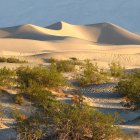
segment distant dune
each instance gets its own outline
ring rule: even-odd
[[[52,30],[47,32],[54,35],[55,34],[59,34],[65,36],[71,36],[94,42],[95,43],[104,44],[121,45],[128,45],[133,44],[137,45],[140,44],[140,36],[130,32],[120,27],[110,23],[103,23],[87,25],[83,26],[84,25],[71,25],[67,23],[62,22],[58,22],[58,23],[46,27]],[[56,31],[51,31],[53,30],[55,30]]]
[[[13,27],[1,28],[0,31],[0,55],[25,55],[30,54],[39,59],[43,59],[42,57],[48,58],[53,57],[60,59],[67,59],[72,56],[76,57],[80,59],[91,59],[99,61],[102,63],[106,63],[110,61],[119,61],[124,63],[122,64],[130,65],[139,66],[140,64],[138,61],[140,52],[140,36],[136,34],[130,32],[118,26],[111,23],[103,23],[87,25],[73,25],[63,22],[59,22],[46,27],[42,27],[30,24],[22,25]],[[39,56],[35,54],[42,54],[42,56],[38,57]]]
[[[140,36],[130,32],[120,27],[110,23],[103,23],[88,25],[73,25],[63,22],[59,22],[45,28],[29,24],[25,25],[0,29],[0,37],[9,38],[14,38],[29,39],[46,41],[55,40],[63,40],[68,37],[72,38],[76,38],[85,40],[90,41],[94,43],[102,44],[121,45],[131,45],[129,44],[135,45],[139,45],[140,43]]]

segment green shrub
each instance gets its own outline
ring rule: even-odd
[[[38,138],[41,138],[45,133],[46,137],[47,140],[47,136],[51,136],[51,138],[55,140],[55,139],[59,140],[66,139],[74,140],[73,139],[77,140],[82,139],[89,139],[101,140],[105,139],[108,140],[112,139],[120,138],[124,140],[125,138],[120,130],[117,126],[114,126],[115,121],[115,117],[114,117],[110,115],[106,115],[102,113],[95,111],[94,109],[87,106],[82,106],[82,107],[64,104],[62,104],[58,106],[58,110],[53,110],[51,115],[48,115],[48,113],[44,111],[34,115],[34,116],[22,122],[18,123],[18,132],[21,134],[27,133],[29,135],[33,136],[35,135],[37,130],[41,132],[41,136],[40,134]],[[43,125],[44,129],[39,128]],[[49,132],[44,130],[48,130],[49,128]],[[25,135],[21,136],[23,135],[20,136],[25,137]]]
[[[53,96],[51,92],[47,90],[43,87],[41,85],[37,85],[39,84],[32,81],[31,83],[30,81],[30,86],[27,88],[23,90],[22,91],[22,95],[27,98],[29,99],[34,103],[36,103],[34,104],[39,107],[46,108],[46,110],[49,105],[50,107],[52,103],[53,104],[55,101],[55,96]]]
[[[7,62],[7,59],[4,57],[0,57],[0,62]]]
[[[50,58],[49,61],[49,63],[55,63],[59,60],[53,59],[55,58]]]
[[[75,65],[70,61],[62,60],[57,62],[56,61],[56,66],[58,71],[61,72],[73,72],[75,69]]]
[[[75,57],[71,57],[70,59],[74,61],[78,61],[79,60]]]
[[[2,57],[0,57],[0,62],[14,63],[27,63],[27,61],[26,60],[22,60],[12,57],[8,58]]]
[[[32,79],[28,82],[28,86],[26,86],[23,93],[22,94],[31,99],[31,101],[35,104],[36,108],[38,108],[36,113],[32,116],[26,119],[20,114],[18,112],[14,115],[18,117],[17,118],[18,123],[17,124],[17,129],[22,139],[29,139],[38,138],[38,139],[44,136],[45,135],[47,140],[47,136],[51,136],[51,137],[55,136],[54,140],[56,139],[60,140],[66,138],[64,139],[69,139],[71,140],[76,139],[76,140],[85,138],[85,136],[89,139],[102,139],[110,139],[121,138],[123,135],[120,130],[117,126],[114,126],[115,121],[115,117],[101,113],[90,107],[83,105],[82,103],[78,104],[79,103],[73,104],[66,104],[57,100],[54,96],[41,85],[39,83],[38,78],[34,77],[34,73]],[[39,73],[39,76],[44,75],[44,68],[43,71]],[[28,68],[28,72],[29,72],[35,68],[31,69]],[[26,74],[27,70],[26,69],[24,74]],[[26,77],[28,76],[30,75],[26,75]],[[23,119],[23,121],[19,120]],[[21,69],[20,72],[22,73]],[[36,70],[35,73],[36,75]],[[32,71],[30,74],[31,75]]]
[[[107,83],[105,82],[109,81],[107,73],[105,70],[101,69],[98,68],[97,64],[93,64],[88,60],[86,60],[84,65],[83,66],[83,70],[82,74],[79,75],[77,79],[78,79],[78,80],[81,85],[94,84]]]
[[[19,122],[17,123],[18,129],[17,127],[17,132],[20,137],[20,139],[25,140],[36,140],[40,139],[43,135],[43,132],[40,128],[40,122],[37,120],[40,120],[40,118],[38,118],[37,114],[36,116],[28,118],[29,119],[25,119],[23,122]]]
[[[7,63],[27,63],[27,61],[26,60],[22,60],[12,57],[8,58],[7,59]]]
[[[0,71],[0,86],[10,86],[14,84],[15,84],[16,74],[16,72],[15,71],[5,67],[3,68],[1,68]]]
[[[60,72],[58,72],[55,65],[51,65],[50,69],[45,68],[41,67],[36,67],[32,68],[28,67],[21,67],[17,69],[18,83],[19,81],[20,86],[24,88],[28,88],[30,86],[30,82],[32,81],[38,83],[40,85],[47,87],[56,87],[65,85],[65,80],[63,76]]]
[[[116,77],[121,77],[125,74],[124,73],[125,68],[120,65],[120,63],[111,62],[113,63],[109,64],[109,68],[110,70],[111,76]]]
[[[18,94],[16,95],[15,95],[14,99],[14,103],[21,105],[24,103],[24,97],[22,95]]]
[[[128,75],[126,79],[120,80],[116,88],[118,92],[129,100],[132,104],[136,104],[136,105],[140,104],[140,70],[136,71],[134,71],[129,75]]]

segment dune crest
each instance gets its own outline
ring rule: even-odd
[[[30,24],[27,24],[19,26],[14,27],[4,28],[0,30],[0,37],[3,38],[13,38],[28,39],[45,41],[60,40],[64,40],[67,38],[75,38],[76,41],[76,39],[85,40],[94,43],[100,44],[117,45],[140,45],[140,36],[131,32],[130,32],[123,28],[118,26],[111,23],[104,23],[85,25],[74,25],[64,22],[58,22],[56,23],[51,25],[47,27],[46,28]]]
[[[6,55],[6,53],[11,54],[29,54],[33,55],[38,54],[47,53],[46,56],[42,55],[41,60],[42,57],[49,58],[49,56],[60,57],[57,59],[67,59],[72,56],[76,57],[76,54],[81,60],[82,58],[89,59],[93,59],[99,61],[103,63],[107,63],[111,60],[118,60],[126,64],[133,63],[132,65],[136,66],[140,65],[137,61],[139,60],[140,48],[140,36],[134,33],[130,32],[123,28],[111,23],[102,23],[86,25],[74,25],[64,22],[58,22],[46,27],[42,27],[30,24],[27,24],[13,27],[1,28],[0,31],[0,55]]]

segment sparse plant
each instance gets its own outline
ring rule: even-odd
[[[130,104],[136,104],[134,105],[140,106],[140,70],[135,70],[137,71],[133,71],[131,74],[127,75],[126,79],[120,80],[116,88],[118,92],[128,100],[132,103]]]
[[[55,58],[50,58],[49,61],[49,63],[55,63],[59,60],[53,59]]]
[[[75,57],[71,57],[70,59],[74,61],[75,61],[79,60]]]
[[[21,105],[24,103],[24,97],[22,95],[18,94],[16,95],[15,95],[14,99],[14,103]]]
[[[21,67],[17,69],[18,83],[19,81],[20,86],[22,86],[22,88],[26,88],[30,86],[30,82],[33,81],[45,87],[54,87],[63,86],[65,84],[65,80],[63,76],[60,72],[58,72],[55,65],[51,65],[50,68],[50,69],[45,68],[41,67],[36,67],[32,68],[28,67]]]
[[[121,77],[125,74],[124,73],[125,68],[121,66],[122,65],[118,62],[119,63],[111,62],[113,63],[109,64],[109,67],[111,76],[116,77]]]
[[[5,67],[4,67],[0,69],[0,86],[11,86],[15,84],[16,72],[15,71]]]
[[[8,58],[7,59],[7,63],[27,63],[27,61],[26,60],[22,60],[12,57]]]
[[[7,59],[4,57],[0,57],[0,62],[7,62]]]
[[[60,60],[62,61],[58,61],[56,64],[57,70],[60,72],[73,72],[75,70],[75,66],[72,62],[67,60],[68,61],[64,60]]]
[[[23,113],[17,109],[16,109],[12,111],[12,116],[15,120],[16,119],[17,122],[21,122],[27,119],[28,117]]]
[[[22,60],[17,58],[11,57],[8,58],[4,57],[0,57],[0,62],[3,63],[1,62],[14,63],[27,63],[27,61],[26,60]]]
[[[79,75],[78,78],[77,78],[81,85],[94,84],[107,83],[105,82],[109,81],[109,79],[107,75],[107,71],[106,73],[105,70],[101,69],[98,68],[97,64],[93,64],[88,60],[86,60],[84,65],[83,66],[83,70],[82,74]]]

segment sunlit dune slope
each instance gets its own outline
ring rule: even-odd
[[[63,22],[59,22],[45,28],[30,24],[23,25],[19,26],[6,28],[0,29],[0,37],[7,38],[13,38],[28,39],[45,41],[49,41],[64,40],[67,38],[72,38],[89,41],[93,43],[103,44],[118,45],[139,45],[140,43],[140,36],[130,32],[120,27],[110,23],[103,23],[87,25],[74,25]]]

